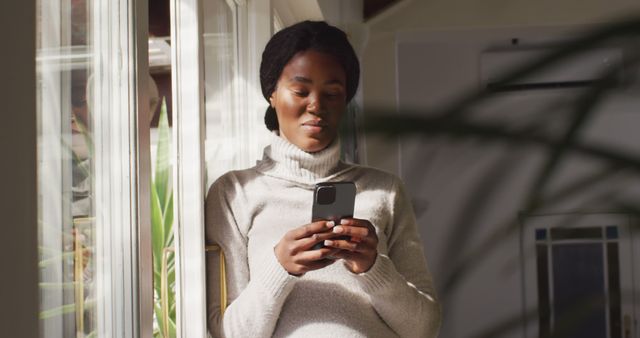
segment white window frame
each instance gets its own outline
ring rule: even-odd
[[[92,30],[94,60],[93,78],[94,92],[92,113],[94,144],[101,145],[94,149],[95,163],[95,203],[96,257],[107,257],[96,261],[96,277],[99,302],[97,313],[98,332],[101,337],[149,337],[153,335],[153,303],[150,204],[150,153],[149,100],[147,92],[148,68],[148,0],[102,0],[94,4],[92,22],[101,29]]]
[[[177,337],[207,337],[204,234],[204,202],[206,191],[204,157],[205,116],[204,93],[204,71],[202,0],[171,0],[173,106],[173,136],[176,146],[173,154],[175,191],[174,200],[176,260],[176,271]],[[260,106],[261,93],[257,98],[246,103],[246,97],[255,97],[260,93],[259,68],[261,53],[272,32],[271,0],[233,0],[237,10],[238,56],[238,77],[247,80],[243,83],[236,82],[236,102],[242,103],[239,109],[251,112],[250,123],[261,123],[264,110],[264,101]]]
[[[174,184],[174,230],[176,282],[176,333],[178,337],[206,337],[206,293],[204,287],[204,168],[203,163],[204,119],[203,44],[202,5],[201,0],[171,0],[172,67],[173,119],[173,138],[175,145],[173,180]]]

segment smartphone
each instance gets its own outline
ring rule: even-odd
[[[315,185],[314,191],[312,213],[312,222],[324,220],[329,221],[333,221],[339,225],[341,218],[353,218],[356,192],[356,188],[354,182],[323,182]],[[311,249],[318,249],[324,247],[324,242],[319,242]],[[350,236],[341,236],[336,239],[350,239]]]

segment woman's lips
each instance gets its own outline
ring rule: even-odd
[[[307,121],[302,124],[302,128],[306,131],[312,133],[319,133],[323,131],[327,126],[327,124],[321,121]]]

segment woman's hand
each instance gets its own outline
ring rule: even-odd
[[[318,221],[300,227],[287,232],[276,246],[274,250],[277,258],[280,263],[286,271],[293,275],[300,276],[309,271],[320,269],[325,267],[335,262],[334,254],[340,250],[338,249],[326,247],[315,250],[310,250],[314,245],[336,236],[330,229],[335,226],[334,222],[328,221]]]
[[[345,219],[341,220],[340,225],[333,227],[333,233],[337,235],[341,235],[351,236],[351,240],[344,240],[328,239],[324,241],[325,246],[341,250],[331,256],[343,259],[347,268],[352,272],[357,274],[367,272],[375,262],[377,255],[378,238],[374,226],[367,220],[355,219]]]

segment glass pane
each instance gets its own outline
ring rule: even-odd
[[[548,249],[546,244],[536,244],[536,262],[537,274],[538,296],[539,335],[540,338],[546,338],[551,336],[551,312],[549,282],[549,268]]]
[[[95,335],[96,324],[95,307],[96,303],[94,241],[93,177],[92,158],[93,150],[92,127],[89,121],[91,77],[89,71],[92,66],[90,31],[90,0],[49,0],[37,2],[37,54],[39,142],[38,146],[39,234],[40,300],[41,337],[82,337]]]
[[[242,146],[238,131],[240,118],[235,97],[237,93],[237,81],[238,65],[236,56],[237,42],[235,8],[231,8],[225,0],[204,1],[203,7],[204,27],[204,67],[206,124],[205,149],[205,159],[207,163],[207,187],[218,177],[231,169],[238,168],[242,149],[237,148]]]
[[[554,241],[566,240],[589,239],[602,239],[602,227],[590,227],[568,228],[559,228],[552,228],[550,232],[551,234],[551,239]]]
[[[171,79],[169,71],[162,66],[158,67],[151,67],[152,74],[149,79],[150,87],[149,94],[151,98],[151,111],[155,113],[152,119],[151,138],[152,181],[151,190],[151,212],[153,216],[151,220],[152,232],[153,267],[154,303],[154,337],[160,337],[167,338],[176,336],[175,260],[173,222],[173,186],[171,175],[170,155],[172,143],[170,125]],[[165,56],[170,59],[170,54]]]
[[[552,249],[554,312],[554,331],[559,336],[565,337],[586,338],[607,337],[607,319],[604,299],[606,299],[604,263],[604,251],[601,243],[586,243],[584,244],[553,244]]]
[[[171,177],[170,155],[171,141],[171,132],[169,126],[166,99],[165,97],[160,108],[158,127],[151,130],[152,134],[152,164],[153,174],[151,190],[151,212],[153,216],[151,220],[152,230],[153,265],[154,305],[154,337],[168,338],[176,336],[175,259],[173,223],[173,191]]]
[[[615,242],[610,242],[606,244],[607,252],[607,273],[609,297],[609,316],[610,338],[618,338],[622,337],[622,311],[621,307],[622,301],[620,277],[619,245]],[[617,227],[611,226],[606,229],[615,228],[617,233]]]

